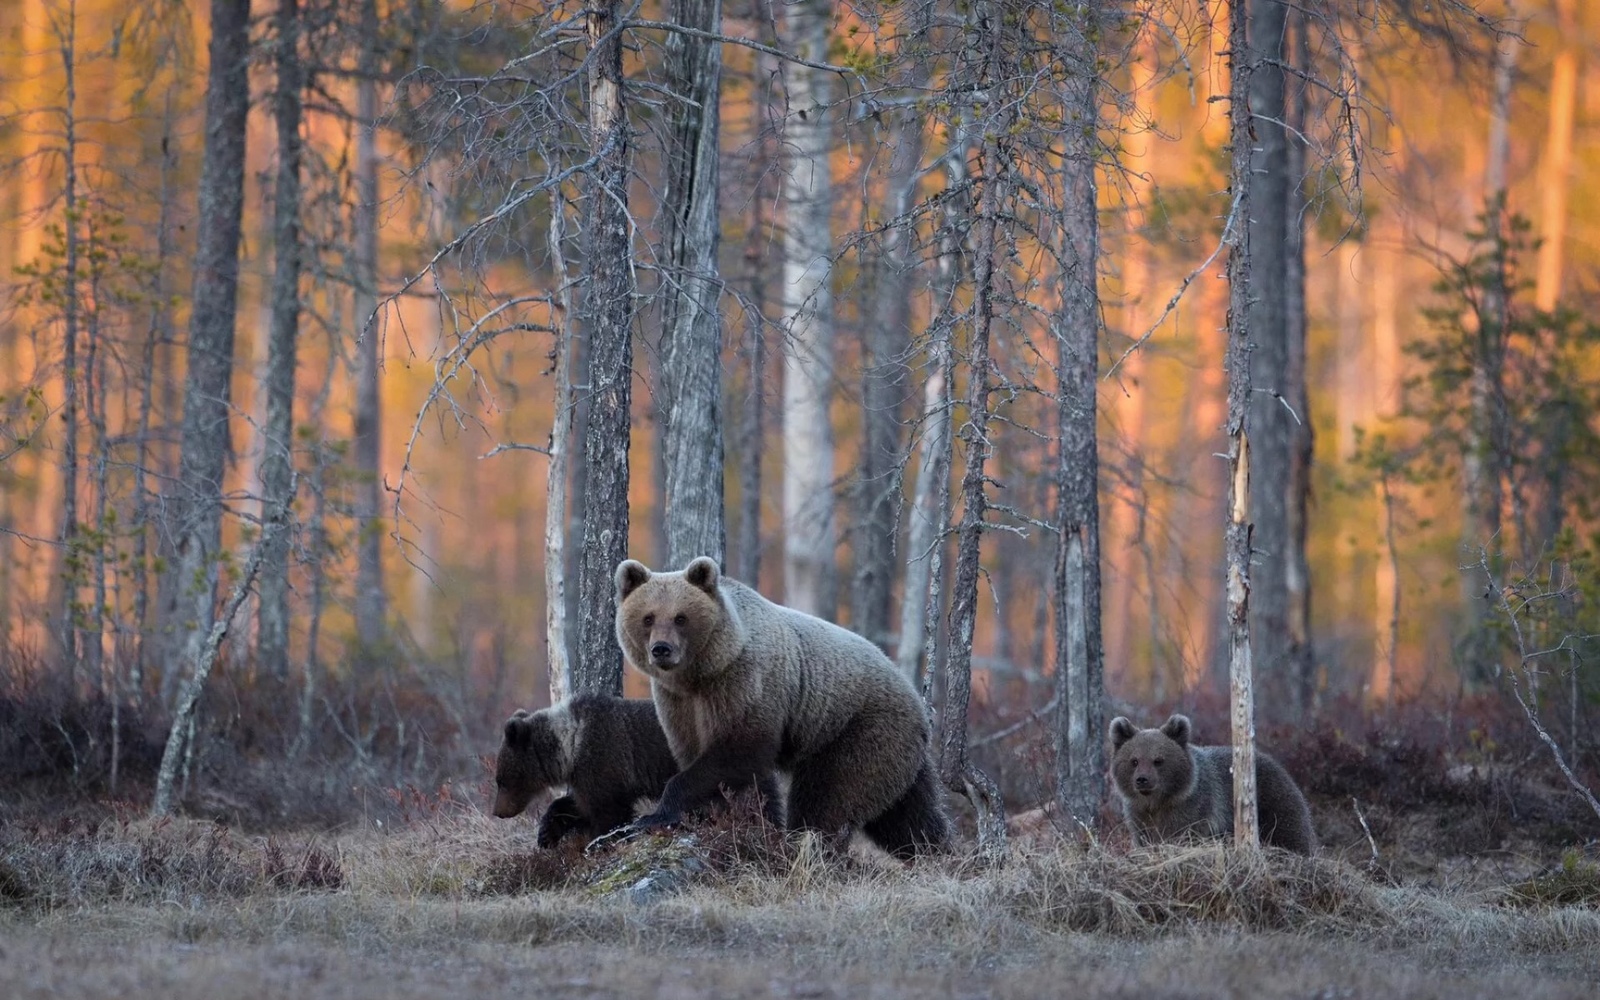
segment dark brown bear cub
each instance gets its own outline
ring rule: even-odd
[[[658,798],[677,767],[651,701],[581,694],[553,707],[531,713],[518,709],[506,723],[495,775],[497,791],[493,815],[504,818],[519,815],[538,792],[564,785],[568,793],[551,802],[538,823],[537,844],[544,848],[553,847],[569,834],[579,833],[587,840],[632,822],[636,800]]]
[[[1141,842],[1148,843],[1192,836],[1231,838],[1233,830],[1232,748],[1225,746],[1191,746],[1189,718],[1175,714],[1159,729],[1137,729],[1129,719],[1120,716],[1109,724],[1114,780],[1126,818]],[[1315,852],[1316,840],[1305,799],[1289,774],[1274,758],[1258,749],[1255,754],[1259,821],[1262,842],[1306,855]]]

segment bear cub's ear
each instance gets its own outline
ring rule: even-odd
[[[505,724],[505,741],[508,746],[519,749],[527,748],[531,743],[533,727],[533,716],[526,711],[518,709]]]
[[[618,565],[615,575],[615,579],[619,601],[626,598],[641,585],[650,580],[652,573],[646,566],[636,560],[628,559]]]
[[[1111,721],[1109,728],[1109,734],[1114,752],[1137,734],[1137,728],[1128,718],[1119,716]]]
[[[685,579],[692,585],[709,593],[715,593],[719,579],[719,570],[716,562],[709,557],[702,556],[695,559],[688,565],[685,571]]]
[[[1187,746],[1189,742],[1191,733],[1191,722],[1186,716],[1179,714],[1173,714],[1161,728],[1162,733],[1181,746]]]

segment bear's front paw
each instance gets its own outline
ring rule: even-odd
[[[682,818],[680,813],[673,811],[663,811],[659,810],[638,818],[628,828],[640,833],[658,831],[674,827],[680,824]]]
[[[567,827],[563,825],[540,823],[536,833],[536,844],[541,849],[550,849],[556,847],[567,831]]]

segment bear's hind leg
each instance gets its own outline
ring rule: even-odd
[[[889,727],[858,716],[828,745],[793,766],[789,791],[787,825],[792,830],[812,830],[831,836],[844,829],[861,827],[893,807],[913,784],[924,753],[919,733],[916,742]]]
[[[931,763],[925,760],[910,788],[882,814],[863,825],[863,831],[881,848],[899,860],[909,860],[918,855],[947,849],[950,835],[938,784]]]

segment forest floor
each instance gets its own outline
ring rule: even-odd
[[[0,993],[12,998],[535,997],[1174,997],[1594,997],[1600,980],[1600,873],[1590,856],[1527,844],[1500,850],[1491,858],[1400,859],[1398,842],[1339,832],[1317,859],[1243,855],[1214,845],[1135,850],[1114,841],[1086,846],[1048,831],[1017,844],[1007,865],[986,870],[964,857],[901,866],[859,850],[843,860],[755,825],[728,820],[676,837],[651,838],[593,857],[534,849],[531,822],[490,820],[468,805],[444,805],[400,823],[368,823],[329,834],[261,836],[195,820],[0,823]],[[1395,856],[1374,863],[1372,847]]]

